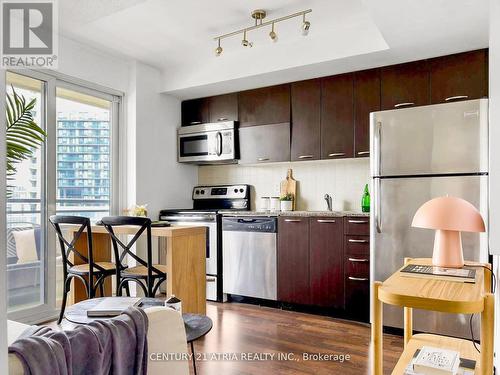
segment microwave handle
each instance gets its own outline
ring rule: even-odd
[[[221,156],[223,151],[223,140],[221,132],[217,132],[216,136],[217,140],[217,156]]]

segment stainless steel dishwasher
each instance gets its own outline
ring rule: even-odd
[[[272,300],[277,300],[277,219],[273,217],[224,217],[222,220],[223,242],[223,293]]]

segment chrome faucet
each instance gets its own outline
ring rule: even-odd
[[[332,198],[329,194],[325,194],[324,198],[327,204],[327,207],[328,211],[332,211]]]

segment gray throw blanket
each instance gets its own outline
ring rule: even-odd
[[[147,351],[147,339],[148,321],[147,316],[142,309],[131,307],[121,315],[115,318],[91,322],[87,325],[80,325],[70,331],[55,331],[47,327],[29,327],[9,348],[9,353],[13,353],[22,361],[25,375],[146,375],[148,358]]]

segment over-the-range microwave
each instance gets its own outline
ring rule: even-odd
[[[207,164],[236,163],[239,156],[238,151],[237,123],[233,121],[225,121],[223,122],[202,124],[180,127],[177,132],[178,161],[182,162],[198,164]]]

